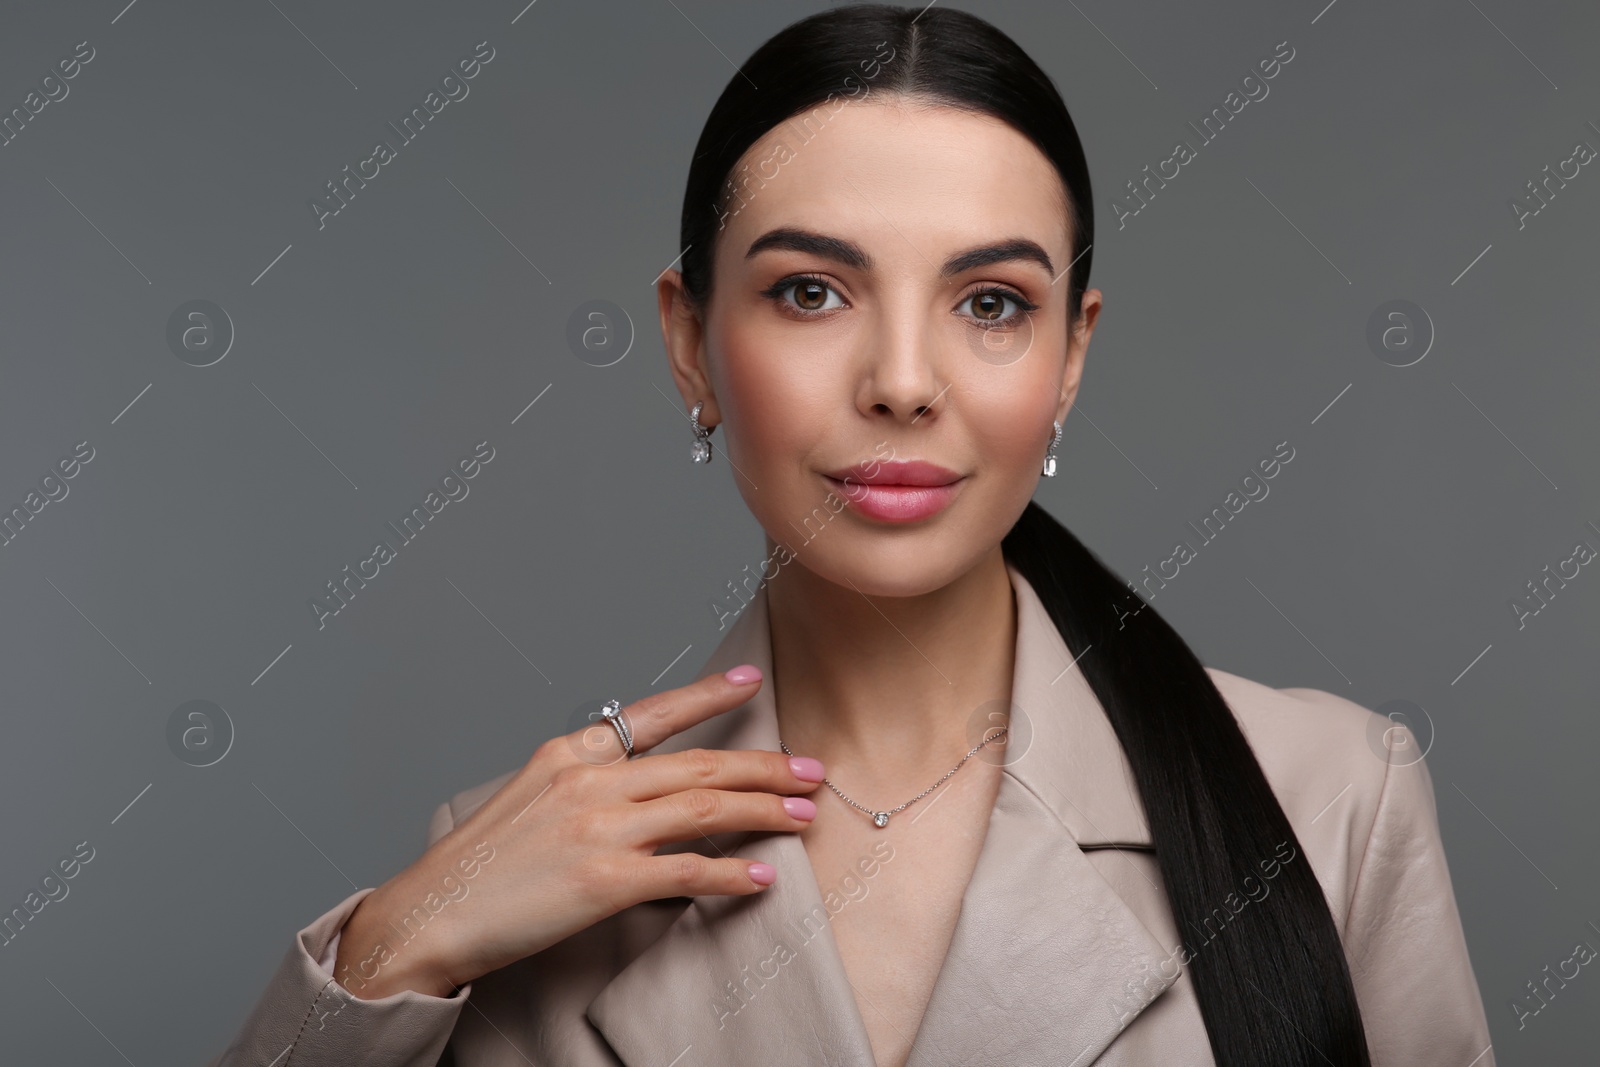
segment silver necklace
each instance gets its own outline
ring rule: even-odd
[[[882,811],[875,811],[860,804],[850,798],[825,777],[822,781],[842,799],[854,807],[866,813],[876,827],[883,828],[887,826],[890,816],[903,810],[927,795],[955,773],[970,758],[991,741],[1007,733],[1009,727],[1001,727],[992,735],[986,738],[972,749],[949,771],[932,785],[908,801],[894,808]],[[795,755],[780,738],[780,747],[787,756]]]

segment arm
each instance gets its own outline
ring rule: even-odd
[[[450,997],[440,998],[409,990],[367,1001],[353,996],[334,981],[331,972],[321,961],[334,959],[334,940],[358,905],[373,889],[358,890],[296,934],[279,966],[229,1048],[207,1067],[344,1067],[354,1063],[392,1067],[435,1067],[471,990],[470,982]],[[429,845],[448,832],[452,823],[448,804],[442,804],[430,822]]]
[[[1430,773],[1418,753],[1417,741],[1403,725],[1390,727],[1389,758],[1373,824],[1358,871],[1345,928],[1345,947],[1367,1035],[1373,1067],[1493,1067],[1495,1061],[1480,992],[1470,962],[1441,839]]]

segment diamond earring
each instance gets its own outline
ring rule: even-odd
[[[1056,472],[1056,462],[1055,451],[1063,432],[1062,424],[1057,421],[1053,423],[1054,429],[1054,436],[1049,446],[1043,462],[1042,473],[1044,477],[1054,477]]]
[[[691,458],[696,463],[709,463],[712,457],[712,447],[709,437],[712,428],[707,428],[700,423],[699,416],[704,406],[704,400],[696,402],[691,415],[692,422],[695,439],[691,448]]]

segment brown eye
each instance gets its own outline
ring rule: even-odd
[[[974,292],[963,304],[973,313],[972,324],[984,329],[1010,328],[1020,326],[1039,306],[1012,289],[991,287]],[[1005,307],[1008,303],[1014,306],[1008,314]]]
[[[828,290],[828,286],[815,282],[800,282],[795,285],[795,299],[798,306],[805,310],[821,310],[823,305],[826,301]]]
[[[1004,311],[1005,298],[1001,294],[990,291],[976,294],[971,298],[970,307],[978,318],[991,321],[999,319]]]
[[[819,313],[828,312],[847,306],[832,285],[819,276],[787,276],[763,291],[762,295],[777,302],[787,314],[793,316],[810,317]]]

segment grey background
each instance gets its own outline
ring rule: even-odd
[[[111,2],[9,6],[0,19],[0,111],[10,111],[82,39],[97,55],[0,155],[4,216],[0,501],[9,510],[83,439],[96,456],[0,555],[5,694],[0,903],[7,912],[84,839],[96,856],[0,956],[0,1058],[16,1063],[195,1063],[221,1052],[300,927],[357,888],[380,883],[419,854],[429,813],[447,796],[515,767],[582,702],[688,683],[719,638],[708,603],[764,546],[723,465],[689,463],[690,432],[663,361],[652,282],[675,259],[682,186],[698,129],[739,60],[812,4],[489,2],[414,4]],[[1124,576],[1156,563],[1281,440],[1297,450],[1278,478],[1153,601],[1209,664],[1274,685],[1324,688],[1375,709],[1406,699],[1426,709],[1439,817],[1500,1064],[1590,1061],[1600,980],[1588,967],[1519,1032],[1510,1002],[1583,940],[1600,947],[1594,814],[1600,576],[1589,566],[1520,631],[1510,601],[1581,539],[1600,547],[1595,465],[1597,164],[1590,164],[1520,231],[1507,201],[1582,140],[1600,147],[1600,8],[1488,1],[1132,4],[966,3],[1021,41],[1060,85],[1082,133],[1096,185],[1099,232],[1092,281],[1108,298],[1054,478],[1037,497]],[[485,438],[497,456],[412,544],[320,632],[307,603]],[[307,204],[484,39],[496,52],[469,88],[320,231]],[[1286,39],[1296,57],[1120,232],[1111,201]],[[179,361],[165,343],[168,316],[194,298],[225,307],[238,334],[226,358],[204,369]],[[1368,316],[1392,298],[1420,304],[1437,333],[1426,359],[1401,369],[1379,360],[1365,342]],[[565,341],[569,315],[592,298],[615,302],[638,333],[625,359],[603,369],[576,359]],[[195,698],[220,704],[238,734],[224,759],[196,769],[168,749],[168,717]]]

